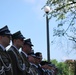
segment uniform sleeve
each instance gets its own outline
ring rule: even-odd
[[[13,75],[17,75],[17,68],[16,70],[17,67],[16,58],[13,52],[12,51],[8,51],[8,53],[11,59],[13,71]]]

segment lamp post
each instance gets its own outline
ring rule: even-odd
[[[49,35],[49,23],[48,14],[50,10],[50,7],[49,6],[45,6],[44,10],[46,14],[46,27],[47,39],[47,59],[49,63],[50,61],[50,48]]]

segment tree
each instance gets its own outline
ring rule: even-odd
[[[75,25],[76,19],[76,0],[47,0],[46,5],[51,6],[49,7],[53,10],[49,13],[50,18],[49,16],[49,20],[55,17],[56,19],[57,22],[58,20],[58,25],[56,26],[60,29],[55,28],[54,29],[54,36],[59,36],[57,37],[66,36],[71,38],[69,39],[75,42],[76,42],[76,39],[74,35],[76,34],[76,29]],[[71,35],[69,35],[69,31],[70,32],[74,33]],[[63,28],[61,28],[60,30],[61,25]],[[66,28],[63,27],[67,26],[66,27]]]
[[[68,65],[67,65],[63,62],[59,62],[57,66],[58,66],[59,71],[60,75],[68,75]]]
[[[76,66],[75,60],[66,60],[65,62],[69,67],[69,72],[68,70],[69,74],[70,75],[74,75],[74,72],[76,72],[75,70],[75,66]]]
[[[52,60],[50,61],[57,66],[58,62],[56,59],[54,59]]]
[[[58,23],[57,28],[54,28],[54,32],[53,36],[63,37],[64,37],[64,36],[69,38],[67,39],[74,41],[76,43],[76,24],[75,25],[76,21],[76,0],[47,0],[47,1],[44,7],[47,5],[50,6],[51,10],[52,10],[49,14],[49,20],[53,18],[56,18],[56,20]],[[64,69],[63,66],[65,66],[64,64],[62,67],[62,63],[59,64],[60,68]],[[64,72],[65,75],[68,73],[66,72],[64,70],[60,72]],[[74,47],[76,50],[76,45],[75,43],[75,47]],[[75,68],[75,73],[76,71],[76,67]],[[76,62],[75,65],[76,66]]]
[[[59,62],[55,59],[50,61],[54,64],[55,64],[55,65],[58,69],[58,75],[69,75],[69,66],[64,62]]]

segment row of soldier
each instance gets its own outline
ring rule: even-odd
[[[0,29],[0,75],[57,75],[57,68],[50,63],[46,62],[47,61],[42,61],[42,53],[38,52],[34,53],[32,49],[33,43],[32,45],[31,39],[26,39],[25,41],[25,38],[20,31],[18,31],[13,34],[11,34],[9,29],[7,25],[5,26],[4,27]],[[9,46],[11,40],[12,40],[12,44],[10,48],[7,50],[6,49],[7,46]],[[19,51],[20,47],[21,49],[23,50]]]

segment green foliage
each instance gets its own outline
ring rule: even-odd
[[[58,72],[58,75],[68,75],[68,65],[63,62],[59,62],[55,59],[50,61],[54,64],[56,65],[54,66],[57,66],[59,74]]]
[[[52,10],[49,14],[49,19],[51,19],[55,17],[57,19],[55,20],[59,22],[59,23],[57,27],[64,26],[62,25],[67,25],[65,29],[64,28],[61,30],[56,28],[55,30],[54,28],[54,36],[60,36],[58,37],[63,36],[65,35],[63,34],[67,34],[66,33],[70,28],[74,26],[76,21],[75,22],[76,18],[76,0],[47,0],[46,4],[44,4],[50,6],[51,10]],[[72,31],[71,30],[71,32],[72,32]]]
[[[76,72],[75,68],[76,70],[76,62],[73,60],[67,60],[63,62],[59,62],[55,59],[54,59],[50,61],[53,63],[51,64],[55,64],[55,65],[58,69],[58,75],[75,75],[74,72]],[[47,60],[46,59],[46,61],[47,61]]]
[[[54,64],[55,64],[55,65],[58,69],[58,75],[74,75],[74,68],[75,70],[74,66],[74,62],[69,62],[71,61],[65,62],[67,61],[63,62],[59,62],[55,59],[50,61]],[[70,64],[72,65],[69,65]]]
[[[68,69],[68,65],[67,65],[63,62],[59,62],[61,63],[57,63],[59,64],[57,65],[59,69],[59,73],[62,75],[68,75],[68,71],[69,73]]]
[[[54,60],[51,60],[51,62],[57,66],[58,62],[55,58]]]

